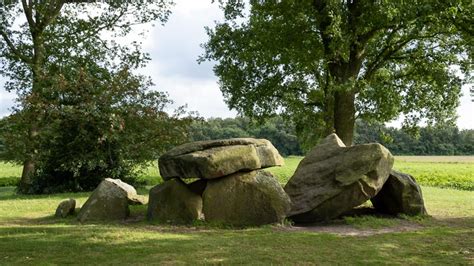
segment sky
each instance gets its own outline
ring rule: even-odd
[[[152,59],[147,67],[140,70],[141,73],[151,77],[156,85],[153,89],[168,92],[171,99],[175,102],[175,106],[187,105],[188,111],[198,111],[200,115],[207,118],[212,117],[234,117],[238,113],[227,108],[217,82],[217,78],[212,71],[212,62],[197,63],[197,59],[204,52],[200,45],[208,40],[204,27],[214,25],[216,20],[223,20],[222,12],[216,3],[211,4],[211,0],[175,0],[176,4],[172,9],[172,14],[167,23],[163,26],[158,25],[150,29],[146,36],[143,47],[150,54]],[[474,129],[474,106],[469,93],[469,86],[463,86],[463,95],[460,100],[461,104],[458,109],[458,126],[462,129]],[[2,84],[2,79],[0,76],[0,118],[9,114],[9,108],[13,105],[15,95],[4,90]],[[395,126],[399,126],[398,120],[389,124]]]

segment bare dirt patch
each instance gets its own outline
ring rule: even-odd
[[[328,233],[343,236],[370,236],[380,234],[392,233],[409,232],[420,230],[424,228],[422,225],[415,223],[407,221],[401,221],[400,223],[394,226],[385,227],[381,228],[360,228],[352,225],[339,223],[333,224],[326,224],[304,225],[297,225],[285,227],[279,227],[275,229],[279,231],[300,232]]]

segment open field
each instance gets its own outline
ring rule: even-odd
[[[474,164],[474,156],[396,156],[396,160],[399,162],[408,162],[415,163],[419,162],[426,163],[441,163],[462,164],[470,164],[468,163]]]
[[[414,176],[419,183],[423,185],[445,188],[453,188],[474,191],[474,156],[396,156],[394,168],[400,171],[408,173]],[[13,186],[18,181],[21,174],[21,167],[19,166],[0,162],[0,186]],[[292,175],[302,158],[297,156],[285,157],[285,167],[276,167],[268,169],[279,178],[280,183],[285,184]],[[145,181],[149,185],[154,185],[162,182],[157,168],[156,162],[152,162],[149,167],[145,168],[139,178]]]
[[[474,156],[396,156],[394,169],[413,175],[419,184],[444,188],[453,188],[474,191]],[[289,157],[285,159],[286,167],[274,167],[269,170],[276,175],[282,184],[286,184],[296,168],[302,157]]]
[[[143,219],[147,206],[133,206],[131,219],[125,222],[109,224],[79,224],[74,218],[58,219],[52,216],[58,203],[63,199],[76,198],[80,207],[91,193],[72,193],[32,196],[15,195],[13,187],[0,187],[0,265],[111,264],[243,264],[423,264],[453,264],[468,265],[474,263],[474,192],[472,188],[474,167],[471,157],[445,158],[438,160],[402,157],[397,159],[395,168],[415,174],[420,182],[433,182],[435,178],[452,180],[460,190],[422,186],[426,207],[431,217],[403,217],[371,216],[347,217],[330,224],[314,225],[310,227],[290,226],[268,226],[257,228],[235,229],[202,224],[180,227],[148,223]],[[293,172],[302,157],[288,157],[284,167],[270,169],[284,185]],[[20,173],[19,167],[5,164],[0,164],[0,180]],[[150,166],[144,173],[143,178],[152,184],[160,181],[156,167]],[[147,187],[138,190],[146,196]],[[443,182],[436,182],[433,186],[443,186]]]

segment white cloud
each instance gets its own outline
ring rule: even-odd
[[[198,64],[197,59],[204,52],[200,45],[208,39],[204,27],[214,25],[214,21],[222,19],[221,12],[217,4],[213,4],[208,0],[192,1],[178,0],[168,21],[164,27],[158,26],[150,31],[150,35],[144,42],[144,49],[151,54],[152,61],[147,68],[141,70],[140,72],[151,77],[156,85],[155,89],[168,92],[172,100],[179,106],[187,104],[190,111],[198,111],[203,117],[234,117],[237,113],[228,109],[217,84],[217,80],[212,71],[213,63],[209,62]]]
[[[10,110],[9,109],[14,106],[15,93],[11,92],[7,92],[4,88],[5,79],[1,77],[0,78],[0,118],[6,116],[10,114]]]
[[[184,78],[205,79],[213,78],[212,67],[212,63],[206,62],[199,65],[196,61],[203,51],[200,45],[207,40],[207,36],[205,32],[204,26],[210,26],[214,25],[214,21],[221,19],[221,12],[216,4],[210,4],[209,0],[191,1],[177,1],[169,20],[164,27],[158,26],[151,31],[151,36],[144,42],[144,49],[151,54],[153,62],[160,65],[158,76],[179,76]]]
[[[203,51],[200,45],[208,39],[204,27],[214,25],[214,21],[222,19],[222,12],[216,3],[211,4],[211,0],[177,0],[169,20],[164,26],[157,25],[154,29],[149,26],[139,27],[139,31],[149,30],[147,37],[143,42],[144,49],[151,54],[152,60],[148,67],[139,71],[151,77],[156,85],[155,89],[168,92],[171,98],[176,102],[176,106],[188,104],[188,110],[197,111],[204,117],[232,117],[236,115],[236,111],[231,111],[227,108],[217,84],[217,80],[212,71],[213,64],[209,62],[199,65],[196,61]],[[459,118],[458,127],[465,129],[474,129],[474,105],[469,94],[469,86],[464,86],[463,91],[464,95],[461,99],[461,105],[458,109]],[[14,95],[4,91],[0,77],[0,117],[9,114],[8,110],[13,104]],[[140,38],[136,36],[129,39]],[[396,121],[393,125],[397,125]]]
[[[175,102],[175,107],[187,104],[189,111],[198,111],[201,116],[208,117],[234,117],[237,113],[229,110],[225,104],[221,93],[215,81],[209,80],[195,79],[171,76],[169,77],[162,77],[159,81],[158,87],[166,88],[166,90],[169,94],[170,98]]]
[[[462,91],[463,95],[460,99],[460,105],[457,110],[458,117],[457,124],[460,129],[474,129],[474,101],[473,103],[474,98],[470,96],[470,92],[469,90],[471,86],[472,88],[472,83],[471,85],[467,85],[463,86]]]

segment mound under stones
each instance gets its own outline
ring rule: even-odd
[[[152,188],[149,194],[149,202],[147,216],[148,220],[156,220],[168,223],[177,224],[182,224],[191,223],[194,221],[203,219],[202,209],[203,201],[201,195],[188,188],[188,185],[181,180],[176,178],[165,182]]]
[[[194,142],[176,147],[159,158],[159,171],[165,181],[150,190],[150,203],[148,207],[148,219],[164,222],[174,221],[180,222],[190,222],[194,220],[204,219],[209,222],[230,224],[238,226],[257,225],[282,222],[290,208],[290,201],[288,196],[272,174],[260,169],[268,167],[284,165],[283,159],[275,148],[268,140],[245,138]],[[186,185],[181,179],[199,178],[199,180]]]

